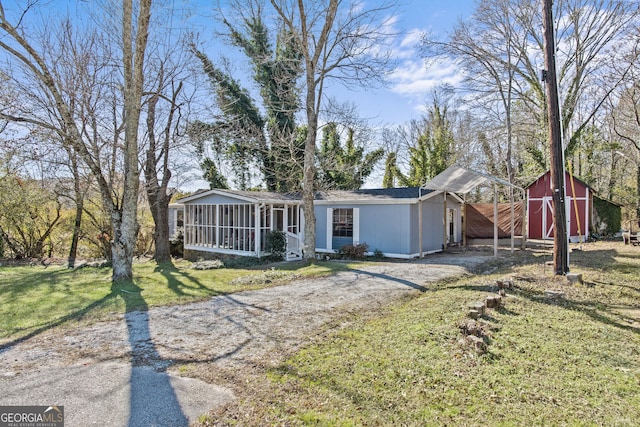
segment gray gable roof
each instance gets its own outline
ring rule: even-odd
[[[334,201],[366,201],[387,200],[410,199],[417,199],[422,195],[429,194],[432,190],[422,190],[418,187],[405,187],[401,188],[369,189],[363,189],[346,191],[334,190],[317,192],[315,196],[315,200]]]
[[[200,198],[215,194],[257,203],[298,203],[301,201],[301,197],[299,193],[282,193],[262,191],[248,191],[221,189],[215,189],[211,190],[199,190],[192,194],[178,200],[177,203],[184,203],[200,199]]]
[[[315,194],[314,200],[329,202],[333,201],[346,202],[352,201],[367,202],[416,199],[432,192],[432,190],[421,189],[418,187],[404,187],[402,188],[370,189],[348,190],[336,190],[320,191]],[[225,190],[218,189],[214,190],[201,190],[191,195],[178,200],[178,203],[196,200],[207,195],[214,194],[219,194],[257,202],[278,203],[299,203],[302,199],[302,193],[282,193],[262,191],[253,191]]]

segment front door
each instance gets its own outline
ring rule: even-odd
[[[284,218],[284,209],[282,208],[274,208],[273,211],[273,230],[276,231],[285,231],[284,224],[285,223]]]
[[[455,223],[455,209],[449,209],[448,207],[447,212],[447,220],[448,224],[447,231],[448,229],[447,238],[447,242],[448,244],[455,243],[455,234],[456,230]]]

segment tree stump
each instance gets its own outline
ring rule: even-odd
[[[487,349],[487,345],[483,339],[474,335],[468,335],[465,339],[470,343],[473,348],[478,354],[482,354],[486,353]]]
[[[582,274],[578,273],[567,273],[566,276],[567,279],[570,284],[575,284],[582,285],[583,283]]]
[[[511,279],[505,279],[501,280],[496,280],[496,283],[499,289],[511,289],[513,286],[513,280]]]
[[[487,308],[498,308],[501,306],[502,298],[499,294],[494,296],[490,296],[486,298],[485,303]]]
[[[485,314],[485,302],[479,301],[478,302],[474,302],[468,305],[469,311],[474,310],[478,311],[478,312],[480,316]]]

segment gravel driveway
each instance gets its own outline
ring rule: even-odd
[[[256,364],[274,363],[352,313],[374,309],[406,296],[428,289],[429,284],[443,278],[468,274],[475,266],[493,258],[485,253],[467,253],[456,255],[433,255],[419,261],[363,264],[355,269],[324,278],[296,280],[286,285],[216,297],[203,302],[131,312],[115,320],[97,323],[87,328],[59,331],[49,331],[0,352],[0,405],[65,405],[66,427],[96,425],[114,426],[185,425],[196,420],[199,414],[234,400],[233,392],[225,388],[167,372],[168,366],[207,362],[223,368],[249,369]]]

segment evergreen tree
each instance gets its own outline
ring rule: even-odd
[[[236,176],[235,182],[241,189],[250,186],[249,172],[254,165],[260,170],[267,189],[271,191],[290,191],[299,189],[302,175],[303,152],[304,140],[300,139],[294,116],[299,109],[297,82],[300,75],[300,54],[291,36],[285,30],[278,33],[275,50],[270,41],[267,28],[260,15],[260,10],[256,10],[254,14],[242,21],[242,27],[236,27],[227,21],[223,21],[229,32],[230,43],[242,50],[253,66],[253,80],[260,86],[261,108],[242,85],[227,72],[218,67],[202,52],[196,51],[213,86],[218,106],[223,115],[213,123],[206,124],[200,123],[198,131],[211,135],[211,143],[215,150],[229,161]]]
[[[353,190],[360,188],[373,171],[374,166],[384,155],[384,149],[378,149],[366,154],[363,146],[357,146],[354,140],[355,131],[351,128],[347,129],[347,138],[344,148],[341,144],[337,124],[333,122],[326,125],[323,129],[323,136],[320,149],[317,155],[319,164],[318,171],[321,186],[326,189]]]
[[[214,161],[207,157],[202,162],[200,166],[203,171],[203,178],[208,181],[211,189],[225,189],[229,188],[226,178],[219,172],[217,167]]]
[[[416,139],[415,143],[408,148],[409,156],[409,169],[406,175],[401,172],[396,163],[397,158],[395,153],[390,153],[387,158],[383,185],[386,189],[397,183],[403,186],[410,187],[421,186],[442,172],[448,167],[455,162],[454,149],[454,137],[451,123],[447,118],[447,107],[441,108],[435,101],[427,116],[423,121],[423,129]]]

